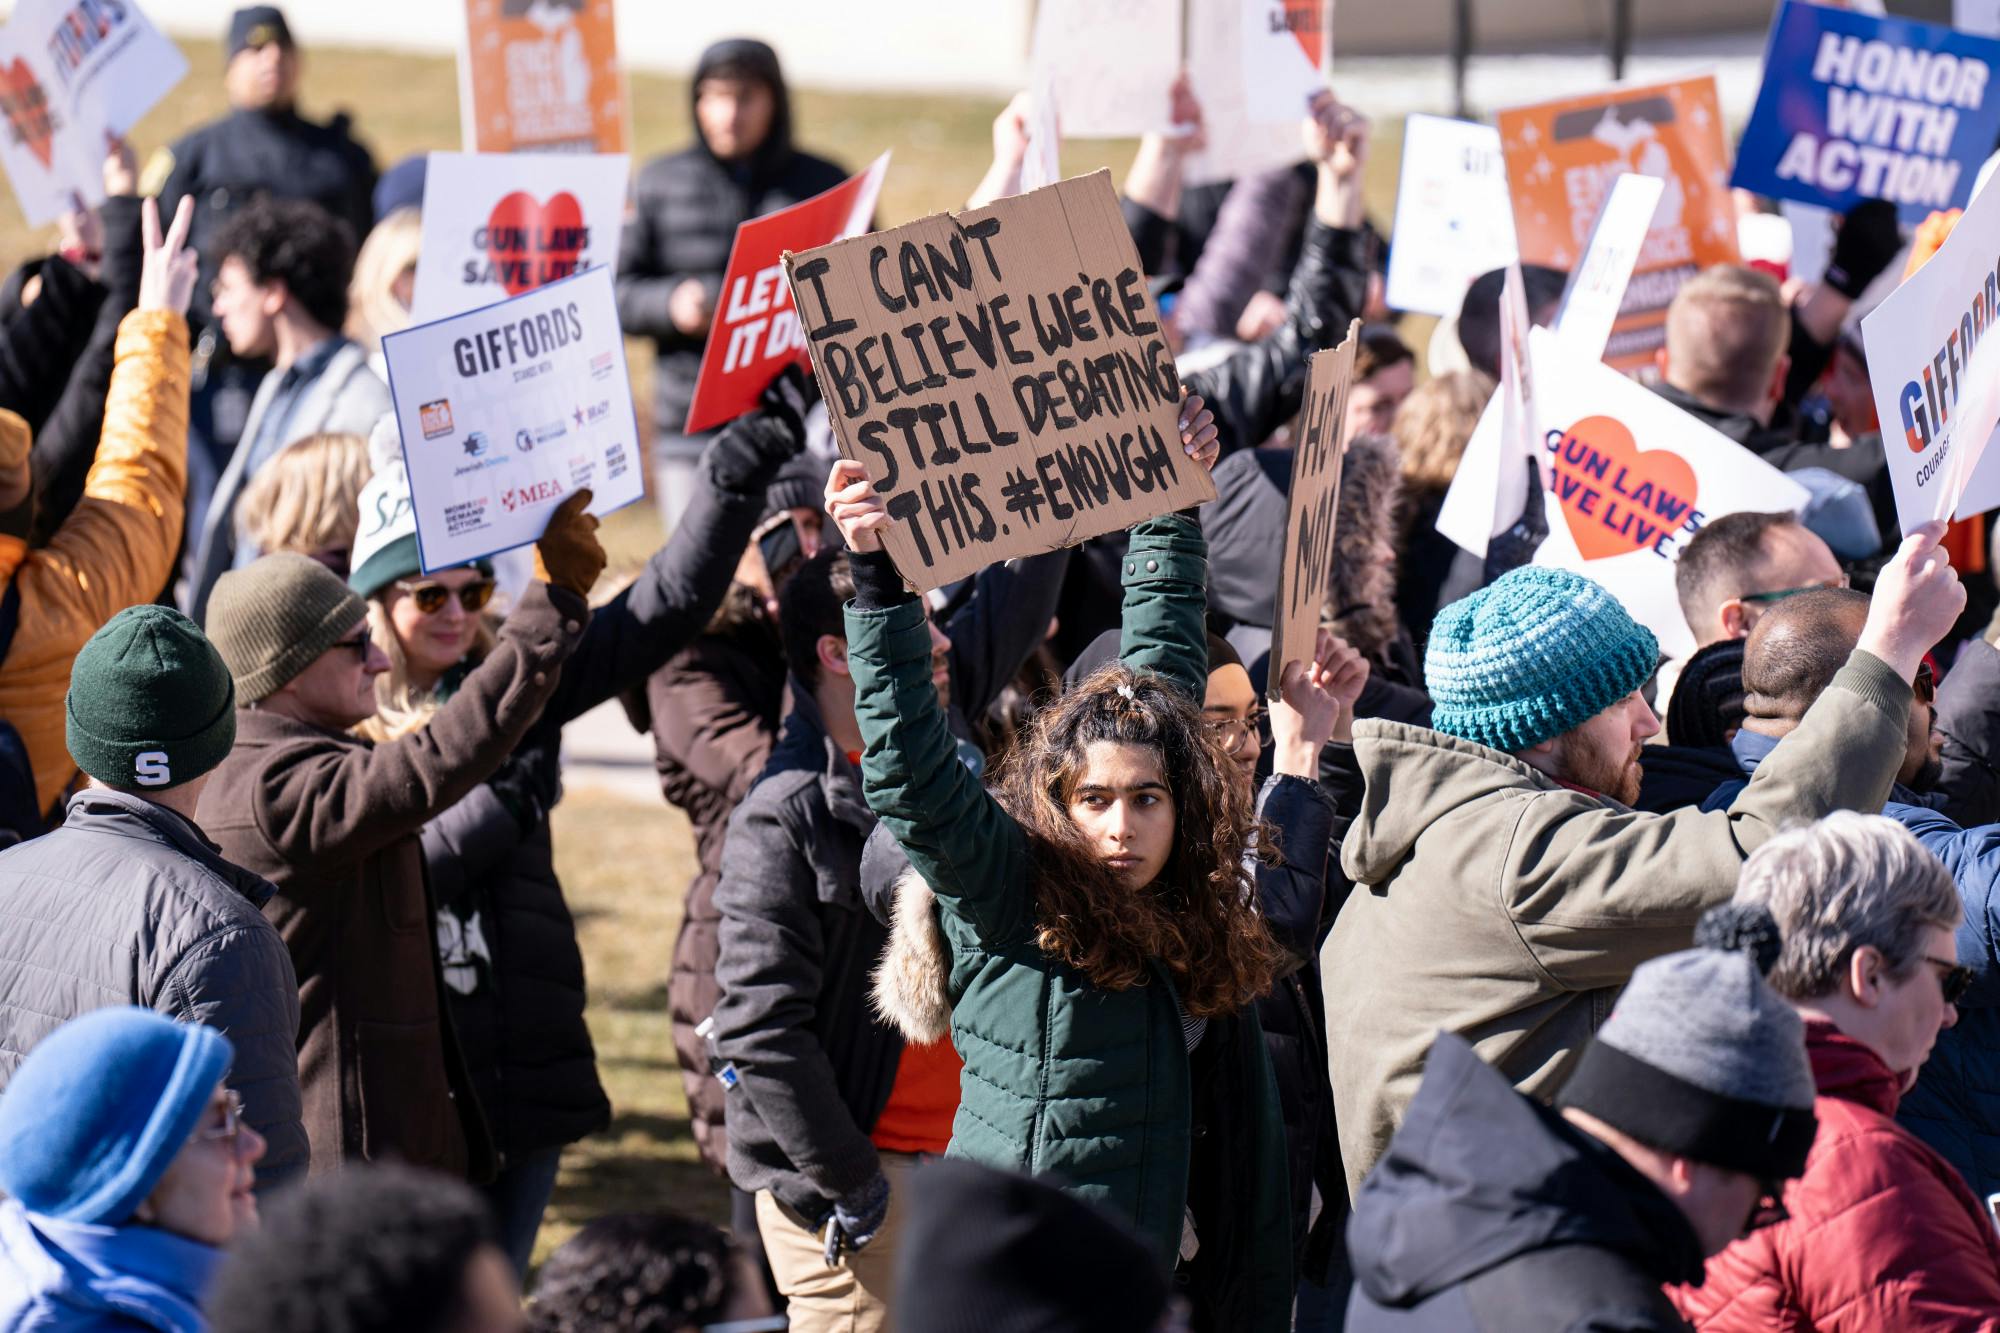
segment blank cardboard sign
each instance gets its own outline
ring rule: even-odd
[[[1267,696],[1277,699],[1284,667],[1289,661],[1314,661],[1318,627],[1332,571],[1348,397],[1351,389],[1360,322],[1355,320],[1338,348],[1314,353],[1308,360],[1308,376],[1302,402],[1299,436],[1293,459],[1280,587],[1273,628]]]
[[[953,582],[999,560],[1047,551],[1214,498],[1210,475],[1183,452],[1178,431],[1180,381],[1107,172],[1099,171],[957,215],[939,214],[895,228],[784,256],[785,271],[841,451],[862,462],[893,519],[884,540],[904,578],[921,591]]]

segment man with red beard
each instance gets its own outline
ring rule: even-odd
[[[1455,1032],[1529,1097],[1557,1090],[1638,963],[1686,947],[1701,912],[1731,897],[1744,858],[1786,824],[1843,809],[1879,811],[1904,760],[1911,685],[1922,655],[1949,630],[1966,599],[1931,524],[1910,535],[1883,571],[1859,641],[1837,676],[1726,810],[1636,813],[1639,749],[1660,727],[1640,691],[1657,664],[1657,641],[1597,584],[1573,573],[1530,565],[1441,610],[1428,641],[1424,680],[1434,702],[1433,729],[1371,719],[1355,724],[1354,750],[1367,790],[1342,848],[1343,870],[1356,882],[1322,953],[1332,1079],[1344,1168],[1352,1191],[1380,1157],[1415,1092],[1438,1031]]]

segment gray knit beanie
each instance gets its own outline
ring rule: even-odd
[[[171,608],[146,603],[123,610],[99,629],[75,656],[65,703],[67,749],[81,770],[101,783],[122,789],[161,790],[191,781],[219,765],[232,749],[235,733],[234,697],[229,671],[215,648],[191,620]]]
[[[1728,904],[1709,911],[1696,931],[1696,947],[1641,964],[1558,1098],[1558,1105],[1581,1110],[1653,1148],[1769,1180],[1800,1176],[1815,1132],[1814,1083],[1800,1017],[1763,979],[1779,953],[1780,935],[1771,914],[1753,905]]]
[[[216,583],[206,611],[206,630],[233,676],[240,704],[255,704],[290,681],[366,618],[366,602],[325,566],[303,555],[288,552],[265,555],[245,568],[225,573]]]

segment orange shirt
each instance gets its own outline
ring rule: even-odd
[[[960,1098],[960,1073],[964,1064],[948,1037],[929,1044],[906,1044],[901,1054],[889,1098],[876,1123],[871,1140],[877,1148],[896,1152],[942,1154],[950,1142],[953,1120]]]

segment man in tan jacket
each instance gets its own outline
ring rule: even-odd
[[[1923,653],[1948,631],[1966,600],[1931,524],[1910,535],[1881,574],[1860,643],[1830,687],[1727,810],[1650,815],[1633,811],[1640,748],[1659,724],[1639,692],[1657,662],[1656,640],[1592,581],[1558,570],[1524,567],[1439,613],[1427,648],[1426,683],[1435,703],[1434,730],[1377,720],[1356,723],[1354,751],[1366,783],[1362,810],[1342,845],[1342,867],[1355,884],[1323,951],[1331,1070],[1344,1166],[1352,1192],[1380,1157],[1416,1089],[1437,1032],[1457,1033],[1528,1096],[1553,1095],[1636,966],[1688,945],[1701,912],[1731,897],[1744,857],[1788,822],[1814,820],[1835,809],[1879,810],[1902,761],[1911,685]]]

